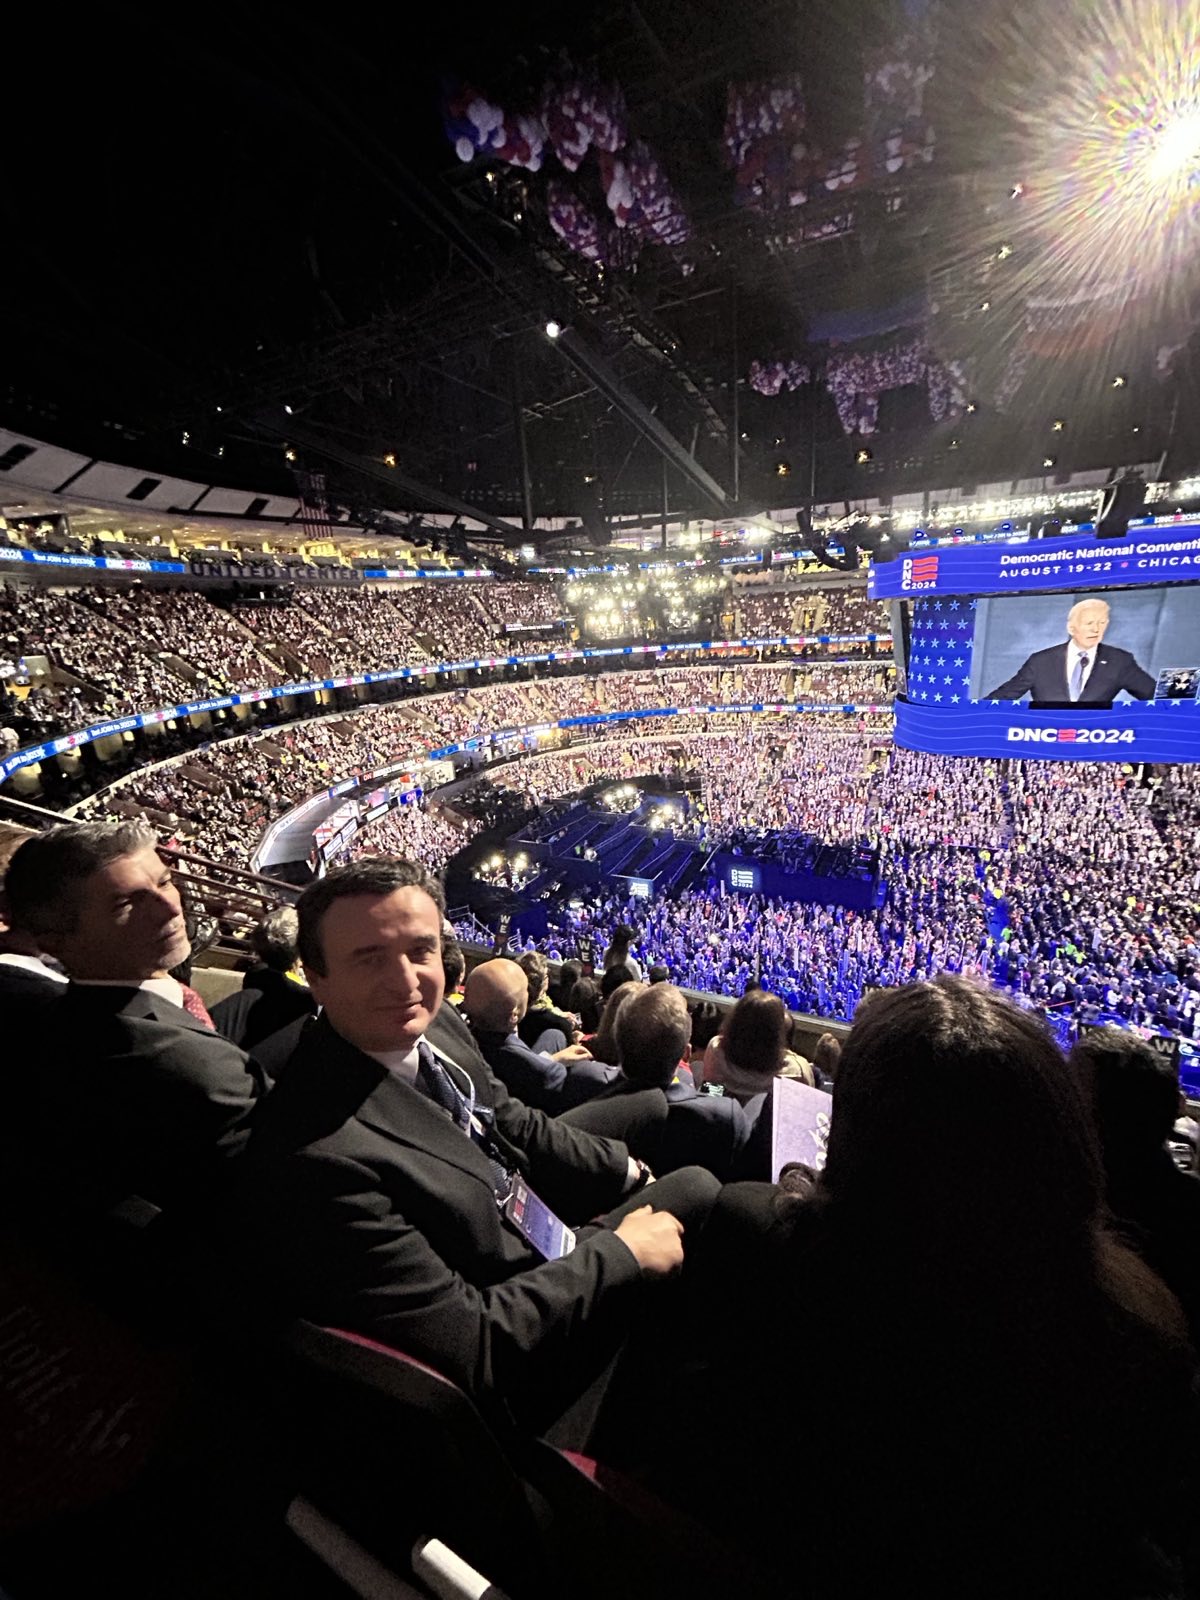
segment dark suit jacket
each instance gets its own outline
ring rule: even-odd
[[[564,1114],[559,1120],[584,1128],[597,1126],[612,1104],[626,1099],[633,1115],[624,1135],[634,1155],[647,1162],[657,1177],[687,1166],[704,1166],[724,1183],[734,1177],[738,1158],[748,1140],[752,1126],[741,1106],[732,1098],[703,1094],[688,1085],[674,1084],[666,1089],[649,1089],[619,1074],[615,1082],[592,1102]],[[644,1114],[653,1107],[648,1097],[660,1097],[666,1101],[666,1114],[658,1118]]]
[[[170,1002],[144,989],[70,985],[50,1013],[39,1009],[29,1029],[6,1041],[22,1071],[6,1075],[6,1107],[0,1123],[0,1177],[18,1220],[67,1230],[102,1216],[133,1194],[168,1212],[201,1213],[224,1176],[227,1160],[243,1151],[260,1085],[241,1051]]]
[[[506,1035],[472,1029],[482,1053],[491,1069],[510,1092],[526,1104],[554,1115],[590,1100],[610,1087],[618,1077],[617,1069],[602,1063],[584,1060],[567,1065],[529,1048],[515,1032]]]
[[[309,990],[286,976],[266,967],[257,967],[246,973],[242,988],[216,1003],[210,1010],[217,1032],[248,1051],[261,1041],[299,1018],[316,1015],[317,1005]]]
[[[500,1214],[486,1155],[431,1100],[348,1043],[322,1018],[306,1030],[299,1049],[261,1108],[244,1165],[243,1231],[251,1241],[251,1268],[276,1313],[359,1331],[428,1361],[480,1400],[507,1403],[526,1425],[543,1426],[586,1388],[616,1352],[641,1302],[642,1278],[633,1255],[606,1229],[591,1233],[563,1260],[545,1263]],[[477,1104],[494,1108],[496,1133],[509,1161],[558,1215],[574,1226],[618,1202],[626,1185],[626,1147],[570,1129],[511,1098],[459,1032],[464,1024],[444,1005],[436,1020],[437,1045],[472,1077]]]
[[[1067,666],[1067,647],[1065,643],[1031,654],[1013,677],[984,697],[997,700],[1018,700],[1029,694],[1032,701],[1070,702]],[[1153,697],[1155,680],[1139,666],[1130,652],[1101,644],[1079,704],[1109,703],[1123,689],[1136,699],[1147,700]]]
[[[43,976],[25,967],[0,962],[0,1019],[4,1018],[12,1006],[24,1002],[39,1003],[61,999],[65,996],[67,986],[49,976]]]

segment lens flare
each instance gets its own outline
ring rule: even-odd
[[[1072,64],[1049,94],[1038,90],[1013,110],[1017,140],[1012,156],[1025,191],[1016,206],[1025,238],[1039,247],[1028,259],[1040,299],[1079,302],[1091,296],[1169,291],[1192,266],[1200,225],[1200,0],[1076,0],[1060,8],[1048,25],[1055,37],[1040,40],[1039,58]]]

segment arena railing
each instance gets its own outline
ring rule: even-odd
[[[172,706],[115,716],[17,751],[0,761],[0,784],[19,770],[104,738],[198,715],[325,691],[426,678],[464,671],[479,671],[518,666],[650,656],[661,658],[678,653],[709,654],[730,650],[804,647],[812,645],[852,646],[865,644],[891,647],[889,634],[864,633],[758,637],[715,641],[683,641],[575,649],[524,655],[480,657],[451,662],[421,664],[379,671],[306,680],[271,687],[248,688]],[[819,660],[822,666],[861,665],[872,658],[859,658],[845,661]]]

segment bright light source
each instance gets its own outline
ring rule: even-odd
[[[1052,425],[1052,431],[1061,432],[1065,430],[1065,421],[1062,419],[1056,419]]]
[[[1052,468],[1056,463],[1054,456],[1046,456],[1043,461],[1043,466],[1046,468]]]
[[[286,414],[290,415],[294,415],[293,408],[290,404],[285,404],[283,408]]]
[[[1200,167],[1200,107],[1190,107],[1178,112],[1155,131],[1147,156],[1147,171],[1152,182],[1167,183]]]
[[[546,336],[552,340],[559,338],[562,332],[562,327],[556,320],[549,320],[545,325],[545,330]]]
[[[1126,376],[1122,374],[1118,374],[1112,381],[1112,386],[1115,390],[1127,386],[1127,380]]]
[[[390,452],[384,455],[384,463],[388,468],[396,468],[396,455]]]

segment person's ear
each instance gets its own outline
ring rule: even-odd
[[[324,991],[326,984],[326,977],[303,962],[300,969],[313,997],[322,1008],[325,1003]]]

